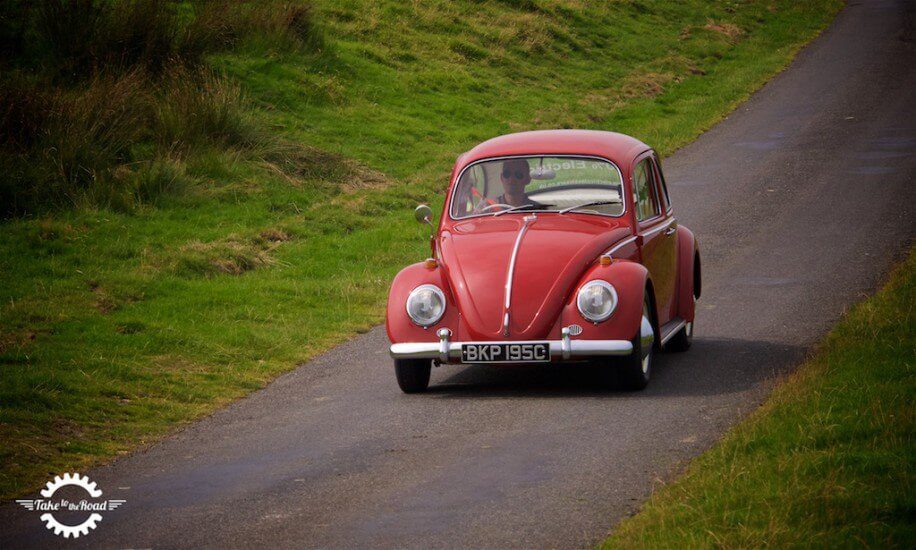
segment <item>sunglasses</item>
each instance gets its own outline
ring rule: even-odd
[[[524,171],[518,170],[514,172],[515,179],[521,180],[527,175]],[[505,179],[509,179],[512,177],[513,173],[510,169],[504,169],[501,176]]]

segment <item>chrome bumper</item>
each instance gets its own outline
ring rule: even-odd
[[[399,343],[390,345],[390,355],[396,359],[436,359],[443,363],[460,362],[462,355],[462,346],[466,344],[488,344],[509,343],[513,344],[536,343],[546,343],[542,340],[534,341],[484,341],[456,342],[450,341],[451,332],[447,329],[441,329],[437,334],[440,338],[439,342]],[[565,328],[562,339],[545,341],[549,346],[551,359],[560,359],[565,360],[575,357],[581,357],[627,355],[632,352],[633,346],[631,342],[626,340],[571,340]]]

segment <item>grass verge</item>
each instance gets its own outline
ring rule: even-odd
[[[0,499],[18,495],[65,469],[80,469],[136,447],[253,390],[318,353],[381,321],[389,281],[403,265],[425,257],[425,230],[413,222],[410,208],[420,201],[438,204],[454,157],[482,139],[510,131],[551,127],[613,129],[640,137],[666,154],[710,127],[790,61],[794,53],[832,20],[840,1],[630,1],[584,5],[558,0],[515,2],[443,0],[422,3],[334,1],[315,2],[306,29],[290,18],[263,26],[310,37],[321,27],[321,55],[263,33],[240,40],[230,32],[199,61],[240,90],[246,99],[232,107],[250,125],[277,138],[271,148],[205,139],[188,149],[197,107],[167,100],[160,137],[166,153],[138,170],[133,162],[111,173],[130,183],[132,208],[112,208],[96,200],[2,222],[0,249]],[[117,164],[145,151],[131,146]]]
[[[811,358],[779,385],[763,406],[732,430],[716,446],[693,461],[682,477],[657,491],[639,513],[621,523],[602,548],[763,547],[908,547],[916,538],[913,516],[916,505],[916,352],[913,339],[916,334],[916,250],[892,275],[888,284],[873,297],[853,307]]]

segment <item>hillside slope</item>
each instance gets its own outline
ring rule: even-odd
[[[695,2],[626,1],[595,5],[583,2],[319,2],[309,13],[323,40],[303,48],[270,39],[273,27],[204,54],[206,68],[239,88],[239,117],[259,136],[257,140],[205,145],[165,156],[180,185],[168,185],[152,200],[120,206],[88,199],[7,219],[0,234],[0,391],[0,495],[23,493],[50,473],[77,468],[129,450],[258,387],[324,349],[381,321],[387,283],[402,265],[424,257],[425,230],[413,223],[409,209],[419,201],[437,202],[455,156],[478,141],[508,131],[556,127],[600,128],[630,133],[668,153],[712,125],[789,61],[796,50],[829,23],[840,2]],[[142,140],[130,153],[147,163]]]

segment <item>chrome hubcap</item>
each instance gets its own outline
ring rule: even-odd
[[[645,305],[641,321],[640,334],[641,353],[642,355],[641,367],[644,374],[648,372],[651,359],[651,353],[655,338],[652,326],[648,316],[648,311]]]

